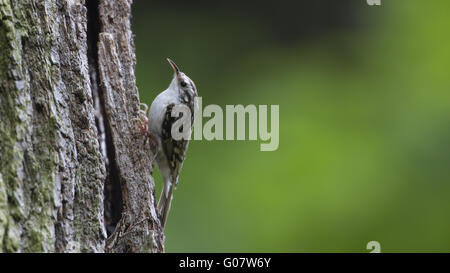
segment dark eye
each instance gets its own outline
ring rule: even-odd
[[[185,86],[187,85],[185,81],[181,81],[180,85],[183,87],[187,87]]]

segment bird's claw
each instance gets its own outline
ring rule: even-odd
[[[140,117],[132,119],[137,122],[137,128],[138,132],[146,137],[145,142],[148,138],[153,143],[154,147],[157,147],[157,142],[155,138],[150,132],[148,126],[149,120],[147,117],[148,107],[145,103],[140,103],[140,106],[144,108],[139,110],[139,116]]]
[[[137,127],[138,131],[142,134],[147,135],[148,131],[148,120],[147,115],[148,107],[146,104],[142,103],[139,105],[144,107],[144,110],[140,109],[138,113],[139,113],[139,116],[140,117],[132,119],[137,122]]]
[[[148,105],[144,103],[140,103],[140,107],[143,107],[144,109],[145,110],[141,110],[139,111],[144,111],[144,114],[147,115],[148,107]]]

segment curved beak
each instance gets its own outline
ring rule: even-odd
[[[176,64],[169,58],[167,58],[167,60],[176,74],[178,75],[180,71],[180,70]]]

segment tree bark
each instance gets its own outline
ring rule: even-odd
[[[156,213],[150,149],[144,142],[144,138],[137,133],[133,119],[138,117],[139,99],[134,76],[135,54],[132,34],[130,28],[131,0],[0,0],[0,252],[163,252],[164,236]]]

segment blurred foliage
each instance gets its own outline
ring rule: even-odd
[[[191,6],[180,1],[168,2],[173,5],[135,1],[133,8],[133,24],[137,54],[136,74],[142,101],[150,104],[155,96],[168,86],[172,73],[164,58],[171,57],[195,82],[205,104],[280,104],[280,146],[276,152],[259,152],[259,141],[192,141],[177,189],[166,229],[166,248],[168,252],[366,252],[367,241],[379,240],[383,252],[415,252],[450,251],[450,55],[448,34],[450,2],[445,0],[427,1],[382,1],[382,7],[369,7],[362,1],[343,1],[343,6],[332,4],[341,1],[301,1],[297,10],[283,1],[277,6],[240,6],[231,2],[218,7],[207,1]],[[161,180],[156,171],[159,192]]]

